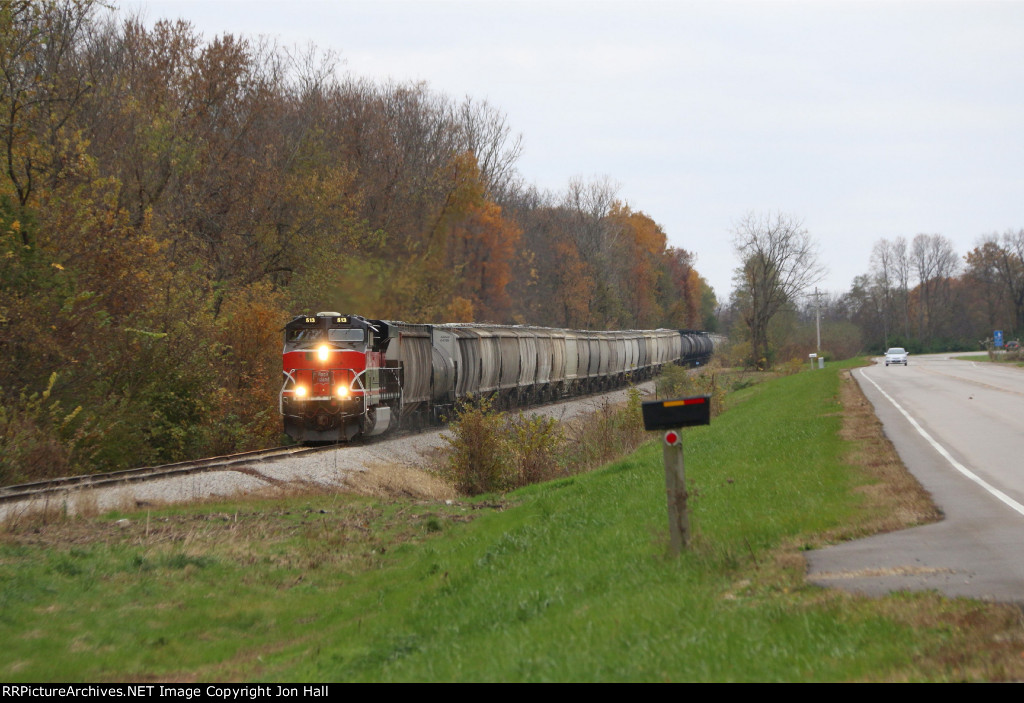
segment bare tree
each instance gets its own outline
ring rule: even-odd
[[[466,148],[475,155],[488,196],[499,201],[507,195],[518,175],[514,167],[522,151],[522,135],[512,133],[505,114],[485,101],[477,102],[467,96],[458,109],[458,118]]]
[[[950,279],[958,273],[959,261],[951,241],[947,238],[937,234],[932,235],[918,234],[912,241],[911,258],[919,284],[920,299],[919,312],[919,336],[926,341],[930,341],[940,329],[940,325],[944,321],[941,313],[949,311]]]
[[[737,278],[743,291],[743,315],[751,333],[752,352],[758,365],[767,365],[771,355],[768,333],[770,321],[787,304],[794,303],[801,292],[821,279],[825,271],[818,259],[816,245],[799,218],[782,213],[757,214],[750,212],[738,224],[734,232],[734,246],[742,264],[737,270]]]
[[[888,240],[883,239],[876,242],[873,248],[870,262],[871,268],[871,295],[881,303],[877,307],[882,328],[883,346],[888,348],[891,329],[895,279],[896,277],[893,246]]]
[[[906,237],[900,236],[895,239],[892,248],[892,261],[895,273],[894,279],[897,286],[899,301],[901,306],[903,322],[903,337],[908,339],[910,335],[909,318],[909,291],[910,269],[910,259],[908,251],[908,242]]]
[[[572,216],[572,225],[569,233],[584,256],[596,258],[605,257],[614,249],[619,233],[607,220],[607,216],[617,201],[620,185],[605,176],[588,182],[581,177],[572,178],[562,199],[562,205]]]
[[[908,301],[910,266],[906,237],[898,237],[893,241],[882,239],[876,242],[873,248],[870,261],[871,267],[870,274],[871,294],[879,300],[879,319],[882,326],[883,346],[889,347],[889,338],[897,324],[897,316],[902,317],[904,338],[909,336],[909,315]]]

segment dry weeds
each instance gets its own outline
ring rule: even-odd
[[[399,464],[382,464],[369,467],[367,471],[353,472],[347,475],[344,484],[346,489],[357,494],[374,497],[412,498],[419,500],[430,500],[439,501],[454,500],[459,496],[452,486],[437,476],[426,471]]]
[[[858,532],[865,534],[876,534],[939,521],[943,516],[929,494],[906,468],[884,431],[872,407],[849,371],[843,371],[840,376],[840,401],[843,407],[843,426],[839,435],[854,445],[846,460],[858,468],[873,480],[856,490],[865,496],[870,518],[859,526]]]

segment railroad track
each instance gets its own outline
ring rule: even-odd
[[[37,499],[47,496],[82,490],[186,475],[196,473],[230,469],[234,467],[297,455],[335,449],[335,444],[315,447],[294,446],[252,451],[223,456],[156,466],[128,469],[105,473],[66,477],[0,487],[0,504]]]
[[[304,454],[311,454],[355,445],[364,446],[399,438],[438,428],[434,425],[422,427],[404,427],[377,437],[362,438],[358,441],[338,444],[328,444],[310,447],[293,446],[245,452],[223,456],[161,465],[120,470],[112,472],[57,478],[40,481],[0,487],[0,505],[28,502],[37,503],[42,499],[62,496],[91,489],[103,488],[214,471],[234,470],[250,474],[252,469],[245,470],[249,465]],[[541,404],[535,407],[558,404],[558,402]],[[598,397],[604,393],[595,393],[588,397]],[[581,399],[589,396],[580,396],[575,399]]]

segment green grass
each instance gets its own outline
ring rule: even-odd
[[[458,505],[431,505],[343,496],[316,496],[129,515],[130,526],[119,527],[114,518],[73,520],[10,536],[0,549],[0,678],[6,681],[75,680],[484,681],[806,681],[1000,678],[987,669],[979,675],[962,621],[990,607],[928,595],[897,595],[873,601],[804,585],[795,546],[820,542],[818,535],[856,521],[862,505],[855,488],[865,481],[842,460],[837,367],[754,385],[733,397],[731,409],[707,427],[685,430],[684,441],[694,543],[680,558],[669,557],[663,470],[658,442],[600,471]]]
[[[1005,355],[998,355],[994,357],[990,357],[987,353],[981,353],[972,355],[964,355],[953,357],[954,359],[959,360],[981,362],[988,362],[1001,364],[1012,365],[1019,367],[1024,367],[1024,363],[1015,356],[1007,359]]]

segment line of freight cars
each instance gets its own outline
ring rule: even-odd
[[[655,375],[663,365],[673,363],[691,365],[707,363],[721,337],[693,330],[637,330],[600,332],[481,324],[411,324],[322,311],[314,316],[299,315],[285,326],[283,358],[284,383],[278,399],[286,433],[298,442],[333,442],[380,434],[401,424],[419,424],[449,415],[458,401],[468,398],[490,398],[496,407],[514,407],[605,390]]]

